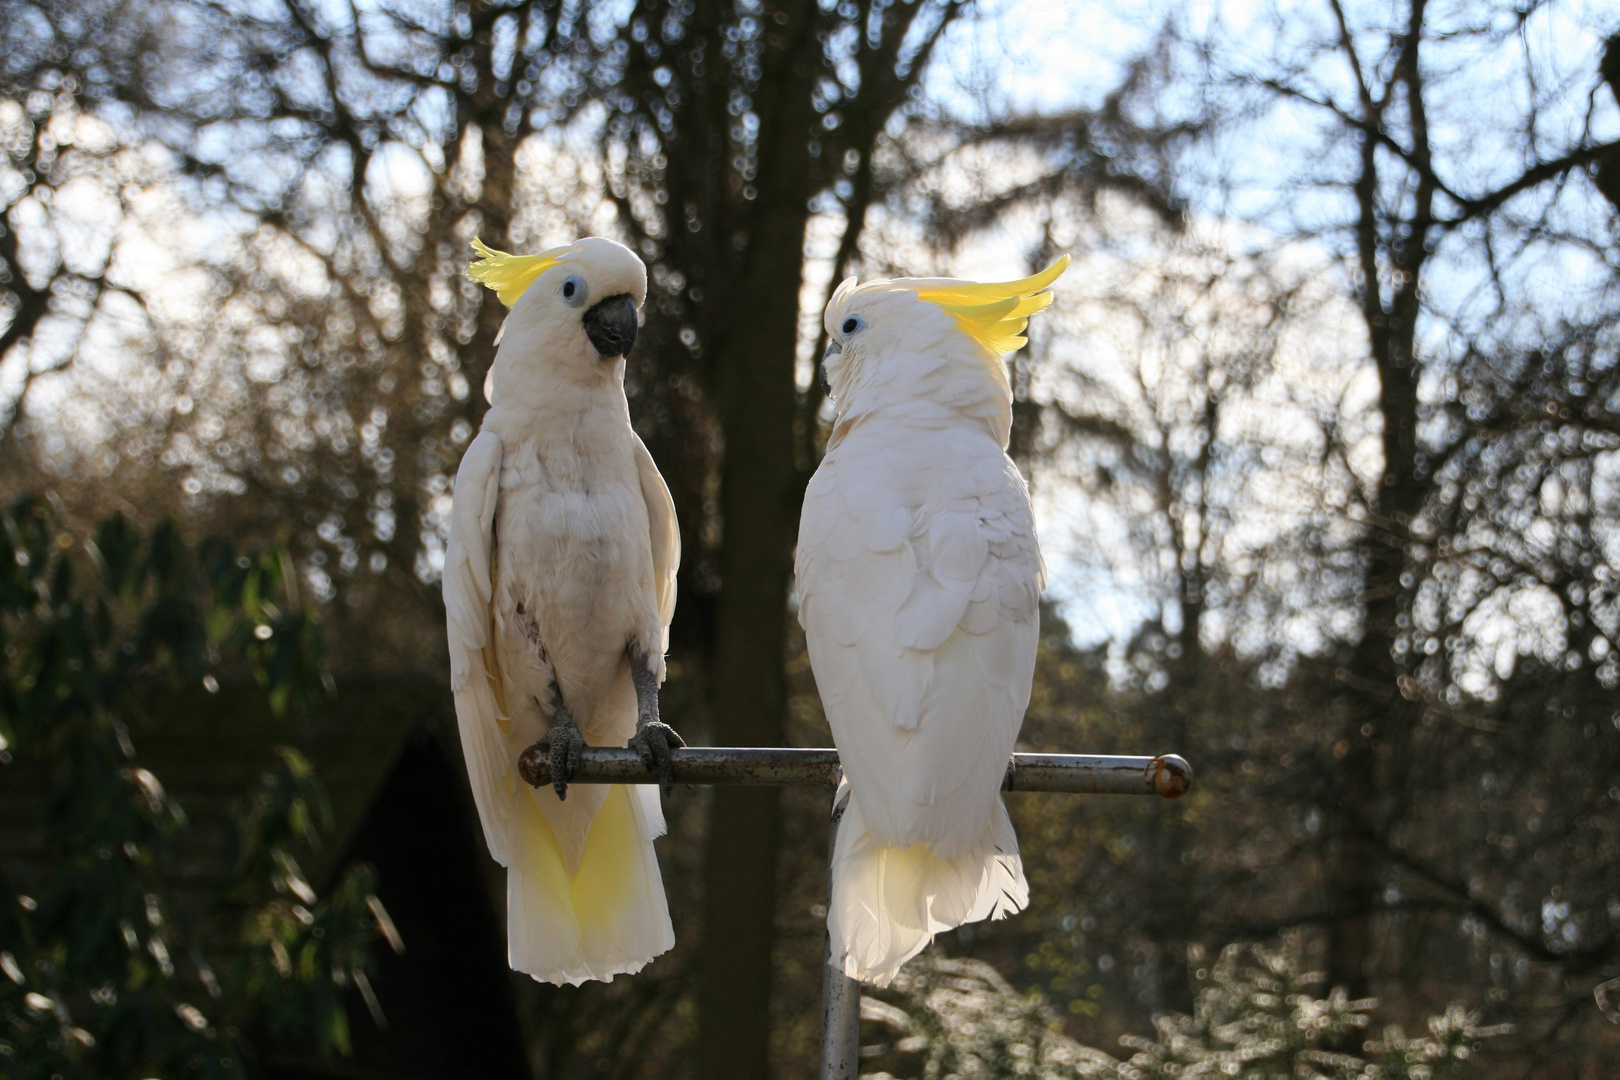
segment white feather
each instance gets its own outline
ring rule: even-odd
[[[504,866],[508,863],[507,830],[513,766],[485,659],[485,648],[489,641],[494,517],[497,503],[502,449],[498,435],[483,431],[471,443],[457,472],[442,584],[446,612],[452,686],[461,740],[475,802],[491,855]]]
[[[641,491],[649,519],[652,558],[659,616],[663,631],[661,652],[668,648],[668,629],[672,620],[676,601],[677,576],[681,554],[680,535],[672,497],[650,454],[638,436],[632,432],[631,436]]]
[[[623,359],[598,356],[583,330],[581,306],[558,295],[564,280],[583,279],[589,297],[645,296],[645,269],[630,251],[609,241],[593,238],[575,244],[513,303],[487,385],[492,405],[458,472],[443,585],[456,706],[470,781],[492,856],[508,867],[508,935],[511,966],[546,982],[573,983],[635,971],[673,945],[673,933],[652,840],[664,830],[656,789],[574,784],[563,802],[550,787],[533,790],[516,775],[517,756],[551,727],[557,690],[589,745],[623,745],[635,729],[637,708],[629,655],[639,650],[661,680],[681,547],[672,503],[652,459],[631,428],[623,387]]]
[[[828,922],[829,934],[840,951],[847,976],[887,986],[902,965],[928,945],[936,934],[970,922],[1003,918],[1028,906],[1028,890],[1011,821],[999,799],[995,802],[990,828],[976,849],[954,859],[939,859],[923,844],[904,849],[882,845],[870,833],[859,800],[851,796],[840,824],[832,864],[833,889]],[[850,789],[847,781],[840,787],[839,800]]]
[[[799,611],[814,672],[851,794],[834,853],[830,933],[850,975],[882,985],[941,930],[1022,910],[1029,899],[1015,836],[998,793],[1030,695],[1039,629],[1038,599],[1045,582],[1026,485],[1005,452],[1011,397],[983,347],[953,330],[939,309],[904,292],[884,291],[863,303],[859,290],[842,290],[827,314],[829,332],[854,311],[865,325],[836,358],[837,417],[827,453],[806,492],[797,558]]]

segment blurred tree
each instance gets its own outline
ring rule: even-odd
[[[72,535],[48,503],[30,499],[6,508],[0,527],[0,763],[12,791],[40,789],[40,820],[14,820],[9,827],[39,833],[40,849],[0,867],[0,1068],[13,1077],[245,1077],[256,1073],[248,1037],[255,1024],[282,1038],[308,1039],[322,1054],[349,1052],[344,995],[350,985],[375,1009],[368,973],[374,937],[391,932],[367,867],[353,867],[322,896],[303,877],[297,861],[330,825],[320,784],[295,750],[283,749],[247,798],[211,900],[186,889],[179,843],[193,826],[136,752],[156,695],[190,685],[249,681],[277,711],[302,710],[322,693],[319,629],[307,608],[275,603],[287,586],[285,552],[243,553],[223,544],[187,545],[171,524],[144,533],[119,517],[105,521],[92,539]]]
[[[797,367],[807,225],[815,218],[839,220],[835,271],[854,262],[869,209],[912,191],[962,228],[1045,193],[1115,187],[1170,208],[1163,180],[1130,155],[1139,127],[1120,108],[965,121],[925,101],[921,84],[936,46],[971,9],[957,0],[821,4],[814,1],[639,4],[626,9],[553,3],[338,7],[171,4],[149,7],[60,1],[17,8],[5,95],[40,114],[17,124],[15,171],[22,176],[59,100],[29,98],[43,85],[88,88],[187,202],[171,209],[172,226],[222,238],[172,256],[173,268],[216,294],[205,326],[194,309],[154,317],[169,384],[161,393],[164,466],[182,473],[189,508],[217,531],[288,536],[319,598],[340,595],[338,648],[388,664],[437,651],[437,610],[430,590],[455,460],[471,433],[489,348],[502,312],[459,276],[472,235],[512,248],[588,231],[617,231],[649,261],[653,288],[642,346],[631,359],[629,385],[638,424],[672,485],[686,534],[677,652],[694,666],[713,742],[769,745],[783,740],[788,579],[799,492],[814,463],[819,386]],[[774,792],[719,792],[712,803],[707,839],[701,1032],[706,1077],[765,1074],[780,811]],[[1014,191],[945,199],[945,158],[956,147],[992,154],[1025,147],[1033,164]],[[85,469],[78,441],[40,430],[31,436],[62,468]],[[59,224],[41,218],[29,243],[48,249]],[[46,192],[62,169],[23,182]]]
[[[1279,683],[1299,660],[1353,639],[1359,574],[1346,510],[1360,502],[1366,481],[1352,464],[1352,446],[1374,418],[1362,394],[1367,368],[1350,322],[1355,314],[1319,264],[1292,252],[1245,252],[1197,227],[1177,234],[1146,228],[1127,214],[1065,214],[1054,208],[1053,233],[1092,252],[1052,313],[1050,336],[1033,387],[1042,406],[1032,467],[1052,520],[1043,545],[1086,569],[1062,586],[1061,608],[1046,614],[1054,636],[1067,614],[1082,640],[1093,642],[1114,632],[1098,615],[1125,602],[1142,605],[1132,639],[1113,657],[1081,658],[1051,635],[1024,735],[1050,745],[1080,738],[1090,747],[1174,748],[1200,762],[1199,809],[1043,805],[1039,815],[1068,817],[1129,846],[1126,864],[1111,872],[1084,860],[1056,859],[1053,905],[1038,903],[1042,925],[1026,941],[1041,967],[1065,966],[1038,939],[1077,917],[1071,889],[1089,879],[1088,893],[1116,898],[1086,917],[1104,924],[1092,937],[1158,972],[1139,991],[1153,1010],[1187,1006],[1183,957],[1188,944],[1264,930],[1251,883],[1199,859],[1194,851],[1211,832],[1242,836],[1241,818],[1204,803],[1205,784],[1221,789],[1249,767],[1268,723],[1256,679]],[[1113,699],[1102,716],[1074,715],[1074,702]],[[1275,755],[1303,763],[1310,734]],[[1288,786],[1307,789],[1312,780],[1297,775]]]
[[[1397,1024],[1356,1047],[1365,1057],[1340,1049],[1370,1025],[1377,1000],[1351,1000],[1339,989],[1319,998],[1312,991],[1322,980],[1321,973],[1309,971],[1298,935],[1266,945],[1227,945],[1214,961],[1195,953],[1190,959],[1199,993],[1191,1014],[1172,1013],[1156,1017],[1154,1038],[1128,1035],[1119,1041],[1135,1053],[1123,1061],[1062,1035],[1054,1014],[1038,994],[1020,994],[988,963],[924,955],[904,968],[892,987],[863,1000],[863,1058],[878,1070],[872,1077],[894,1080],[928,1077],[1037,1077],[1043,1080],[1160,1080],[1188,1076],[1219,1076],[1266,1080],[1301,1077],[1317,1080],[1452,1080],[1478,1074],[1476,1054],[1507,1028],[1483,1026],[1479,1016],[1456,1003],[1428,1021],[1429,1034],[1408,1038]]]
[[[1620,209],[1620,152],[1611,149],[1597,158],[1593,174],[1596,186],[1616,209]],[[1610,36],[1606,44],[1600,71],[1612,94],[1620,103],[1620,34]]]
[[[1300,939],[1293,935],[1270,946],[1228,944],[1213,961],[1196,951],[1189,957],[1199,989],[1192,1015],[1168,1015],[1156,1021],[1155,1038],[1125,1037],[1121,1043],[1137,1051],[1119,1071],[1133,1077],[1164,1078],[1211,1073],[1241,1077],[1310,1076],[1333,1080],[1450,1080],[1479,1072],[1475,1059],[1485,1040],[1510,1032],[1510,1026],[1485,1026],[1479,1015],[1456,1003],[1428,1021],[1429,1034],[1408,1038],[1397,1024],[1386,1027],[1380,1039],[1365,1040],[1358,1048],[1366,1057],[1343,1051],[1371,1021],[1376,999],[1352,1000],[1339,988],[1320,998],[1309,991],[1323,981],[1322,973],[1309,971]]]
[[[1099,381],[1100,316],[1087,323],[1092,358],[1048,367],[1047,483],[1061,494],[1065,472],[1089,483],[1082,526],[1104,566],[1099,592],[1143,596],[1146,622],[1105,670],[1133,690],[1080,717],[1089,730],[1161,731],[1189,717],[1188,751],[1216,773],[1217,806],[1195,794],[1180,860],[1203,880],[1167,896],[1162,825],[1127,809],[1075,808],[1071,827],[1109,838],[1089,858],[1060,861],[1058,881],[1086,892],[1043,911],[1034,967],[1164,1007],[1145,983],[1155,942],[1178,936],[1135,929],[1154,916],[1209,943],[1294,926],[1319,927],[1330,941],[1333,984],[1436,1005],[1465,987],[1491,986],[1531,1061],[1603,1070],[1613,1053],[1591,1007],[1591,983],[1617,964],[1614,773],[1620,762],[1614,715],[1616,389],[1614,215],[1588,181],[1587,167],[1615,152],[1615,113],[1596,83],[1600,36],[1559,4],[1442,9],[1414,3],[1394,12],[1309,4],[1208,25],[1184,52],[1171,34],[1165,59],[1223,113],[1204,152],[1182,159],[1193,206],[1243,207],[1252,229],[1211,228],[1235,261],[1194,294],[1216,311],[1204,322],[1170,290],[1106,293],[1108,317],[1123,309],[1152,329],[1108,371],[1189,371],[1179,382]],[[1049,740],[1067,699],[1097,695],[1102,660],[1052,650],[1027,730]],[[1253,326],[1257,343],[1299,332],[1298,362],[1271,403],[1249,382],[1255,352],[1225,345]],[[1289,279],[1342,295],[1355,319],[1291,323]],[[1145,278],[1174,277],[1177,260],[1152,247],[1122,257]],[[1293,424],[1267,429],[1255,413],[1283,400],[1299,410]],[[1131,974],[1105,978],[1086,963],[1131,954]],[[1232,498],[1247,487],[1277,495],[1276,507]],[[1182,368],[1159,359],[1159,342],[1181,343]],[[1242,272],[1247,260],[1285,272],[1280,280]],[[1063,831],[1045,809],[1028,827]]]
[[[1296,29],[1278,29],[1274,56],[1257,64],[1231,53],[1230,85],[1247,87],[1305,121],[1322,154],[1292,179],[1299,221],[1315,236],[1340,245],[1353,278],[1379,386],[1381,466],[1369,491],[1358,552],[1363,568],[1361,633],[1341,680],[1351,708],[1335,747],[1330,895],[1333,979],[1355,994],[1365,993],[1377,959],[1373,921],[1391,887],[1391,865],[1427,878],[1465,911],[1491,910],[1496,923],[1511,924],[1507,897],[1460,885],[1447,857],[1401,836],[1434,776],[1432,762],[1448,741],[1429,737],[1445,706],[1443,686],[1412,681],[1432,634],[1421,628],[1424,588],[1415,570],[1440,538],[1434,517],[1447,495],[1440,462],[1478,438],[1477,426],[1513,399],[1513,373],[1524,368],[1524,331],[1539,320],[1529,312],[1550,298],[1538,292],[1531,265],[1545,244],[1575,254],[1585,246],[1577,220],[1589,203],[1587,188],[1572,182],[1614,146],[1596,137],[1591,115],[1573,127],[1564,123],[1565,104],[1588,93],[1562,74],[1556,89],[1546,81],[1559,64],[1522,34],[1530,20],[1557,13],[1504,7],[1463,14],[1413,2],[1384,15],[1348,11],[1336,3]],[[1473,141],[1445,136],[1442,125],[1476,126],[1465,119],[1482,90],[1456,75],[1465,56],[1470,67],[1492,57],[1526,103],[1516,127],[1496,126]],[[1577,319],[1609,314],[1581,303],[1602,294],[1607,268],[1584,259],[1588,287],[1547,310],[1539,330],[1565,312]],[[1484,288],[1454,304],[1440,300],[1438,275],[1448,266],[1484,276]],[[1489,381],[1447,393],[1446,385],[1464,356],[1493,371]],[[1325,211],[1311,205],[1325,191],[1336,195]]]
[[[799,486],[814,464],[818,433],[813,314],[823,273],[924,270],[994,226],[1034,255],[1091,244],[1111,190],[1196,233],[1177,240],[1141,224],[1116,241],[1136,267],[1085,293],[1118,334],[1108,372],[1067,345],[1074,312],[1014,360],[1019,451],[1048,507],[1109,524],[1083,552],[1145,602],[1146,620],[1113,655],[1079,655],[1053,622],[1028,735],[1052,746],[1137,750],[1146,738],[1177,744],[1213,776],[1182,817],[1133,806],[1022,813],[1025,833],[1067,853],[1074,835],[1098,837],[1083,853],[1053,858],[1029,919],[984,933],[1075,976],[1078,1005],[1093,984],[1146,1009],[1183,1005],[1178,948],[1312,925],[1334,937],[1334,978],[1440,1001],[1487,982],[1548,1033],[1587,1004],[1588,981],[1616,967],[1614,804],[1615,464],[1612,214],[1597,198],[1613,155],[1613,99],[1596,84],[1598,34],[1559,3],[1382,9],[1307,4],[1169,30],[1096,108],[1035,116],[927,98],[929,59],[977,15],[947,0],[884,3],[277,5],[0,0],[4,331],[0,472],[10,485],[68,476],[75,517],[98,518],[123,500],[152,515],[172,507],[220,535],[284,538],[336,635],[335,664],[422,667],[440,640],[432,580],[454,462],[470,434],[499,309],[458,276],[472,234],[514,249],[592,231],[625,237],[650,263],[653,291],[629,383],[637,422],[673,485],[687,536],[671,715],[719,743],[784,739],[787,566]],[[703,1076],[764,1075],[778,887],[776,798],[723,795],[714,802],[704,871],[682,852],[676,873],[707,881],[700,1029]],[[684,959],[635,987],[547,996],[557,1061],[588,1041],[618,1068],[656,1038],[691,1039]],[[1102,940],[1122,958],[1113,975],[1094,967]],[[1198,874],[1200,886],[1165,895],[1164,878]],[[1214,215],[1247,217],[1244,228],[1204,230]]]

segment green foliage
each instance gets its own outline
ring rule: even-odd
[[[240,554],[222,542],[190,546],[171,523],[143,533],[121,517],[109,519],[86,541],[73,535],[46,501],[30,498],[0,516],[0,768],[44,787],[42,857],[0,870],[0,1074],[14,1078],[140,1076],[213,1078],[246,1076],[245,1026],[257,1022],[310,1039],[324,1053],[347,1051],[349,1033],[340,994],[352,982],[375,1008],[366,975],[373,938],[387,917],[373,895],[370,869],[354,869],[323,898],[297,868],[296,853],[314,848],[330,816],[319,781],[297,751],[281,748],[239,814],[215,888],[178,886],[195,867],[181,867],[177,846],[192,827],[158,778],[139,764],[133,737],[147,720],[153,695],[228,681],[257,686],[276,713],[304,710],[323,692],[318,620],[295,601],[284,555],[273,550]],[[233,958],[218,970],[209,956]]]
[[[941,1080],[951,1078],[1034,1077],[1050,1080],[1075,1077],[1112,1077],[1117,1063],[1107,1055],[1083,1046],[1063,1034],[1055,1014],[1039,993],[1019,994],[989,963],[927,955],[909,961],[888,989],[863,988],[862,1015],[864,1031],[862,1055],[871,1080]]]
[[[1228,945],[1214,962],[1193,972],[1200,986],[1192,1015],[1174,1014],[1159,1019],[1153,1039],[1127,1036],[1120,1041],[1138,1052],[1118,1070],[1121,1080],[1159,1080],[1172,1077],[1226,1076],[1267,1080],[1456,1080],[1467,1075],[1469,1059],[1483,1040],[1506,1032],[1506,1026],[1482,1027],[1479,1016],[1456,1004],[1429,1020],[1430,1035],[1407,1038],[1399,1027],[1388,1027],[1380,1040],[1361,1041],[1360,1033],[1370,1025],[1376,999],[1351,1000],[1338,988],[1322,999],[1311,992],[1323,976],[1305,969],[1299,937],[1289,935],[1276,946]],[[1359,1044],[1364,1057],[1348,1052]]]
[[[985,962],[924,956],[910,962],[888,990],[868,991],[862,1003],[868,1080],[946,1080],[950,1078],[1032,1077],[1042,1080],[1160,1080],[1201,1077],[1247,1080],[1463,1080],[1480,1043],[1509,1029],[1483,1026],[1478,1015],[1456,1004],[1428,1022],[1429,1034],[1408,1038],[1398,1026],[1386,1027],[1380,1039],[1361,1040],[1378,1002],[1372,999],[1350,1001],[1340,989],[1318,998],[1311,992],[1322,977],[1305,969],[1299,937],[1290,936],[1273,946],[1230,944],[1212,964],[1195,968],[1199,988],[1193,1013],[1162,1016],[1152,1037],[1126,1036],[1120,1043],[1136,1052],[1124,1062],[1063,1035],[1055,1014],[1039,993],[1020,994]]]
[[[352,983],[377,1022],[383,1017],[370,984],[371,945],[379,930],[397,951],[404,947],[374,891],[374,872],[364,864],[351,869],[324,898],[317,895],[297,862],[296,851],[318,847],[321,831],[331,827],[331,814],[323,788],[306,761],[291,748],[282,747],[277,767],[264,775],[236,824],[231,843],[233,893],[244,911],[230,984],[244,1000],[256,1006],[256,1015],[275,1036],[311,1035],[322,1049],[349,1052],[349,1031],[341,994]]]
[[[1100,1012],[1100,1001],[1104,992],[1102,986],[1091,978],[1091,965],[1079,952],[1073,931],[1057,931],[1042,937],[1024,959],[1026,968],[1039,980],[1042,988],[1054,996],[1066,1002],[1068,1011],[1077,1016],[1096,1017]]]

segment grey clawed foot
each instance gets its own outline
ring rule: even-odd
[[[673,786],[673,763],[671,751],[685,746],[684,740],[671,728],[659,720],[658,684],[659,680],[647,653],[633,642],[627,649],[638,706],[637,730],[626,745],[635,751],[645,767],[658,770],[660,791],[666,798],[671,794]]]
[[[560,801],[566,799],[568,784],[579,767],[580,753],[586,744],[573,718],[563,702],[559,688],[553,683],[552,690],[553,726],[536,745],[548,754],[553,787]]]
[[[673,786],[673,762],[671,751],[685,746],[684,741],[672,728],[657,719],[638,725],[638,730],[627,743],[628,747],[636,751],[644,766],[657,769],[660,789],[665,798],[671,794]]]

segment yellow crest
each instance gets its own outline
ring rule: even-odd
[[[1027,342],[1024,332],[1030,315],[1050,305],[1054,297],[1047,289],[1068,267],[1071,257],[1064,255],[1046,269],[1030,277],[1012,282],[979,284],[963,282],[920,287],[916,290],[918,298],[938,305],[954,317],[960,329],[998,355],[1022,348]]]
[[[554,248],[536,255],[518,256],[492,249],[475,237],[471,245],[482,257],[469,265],[465,272],[468,279],[482,284],[495,291],[500,301],[510,309],[537,277],[562,259],[572,248],[566,247]]]

